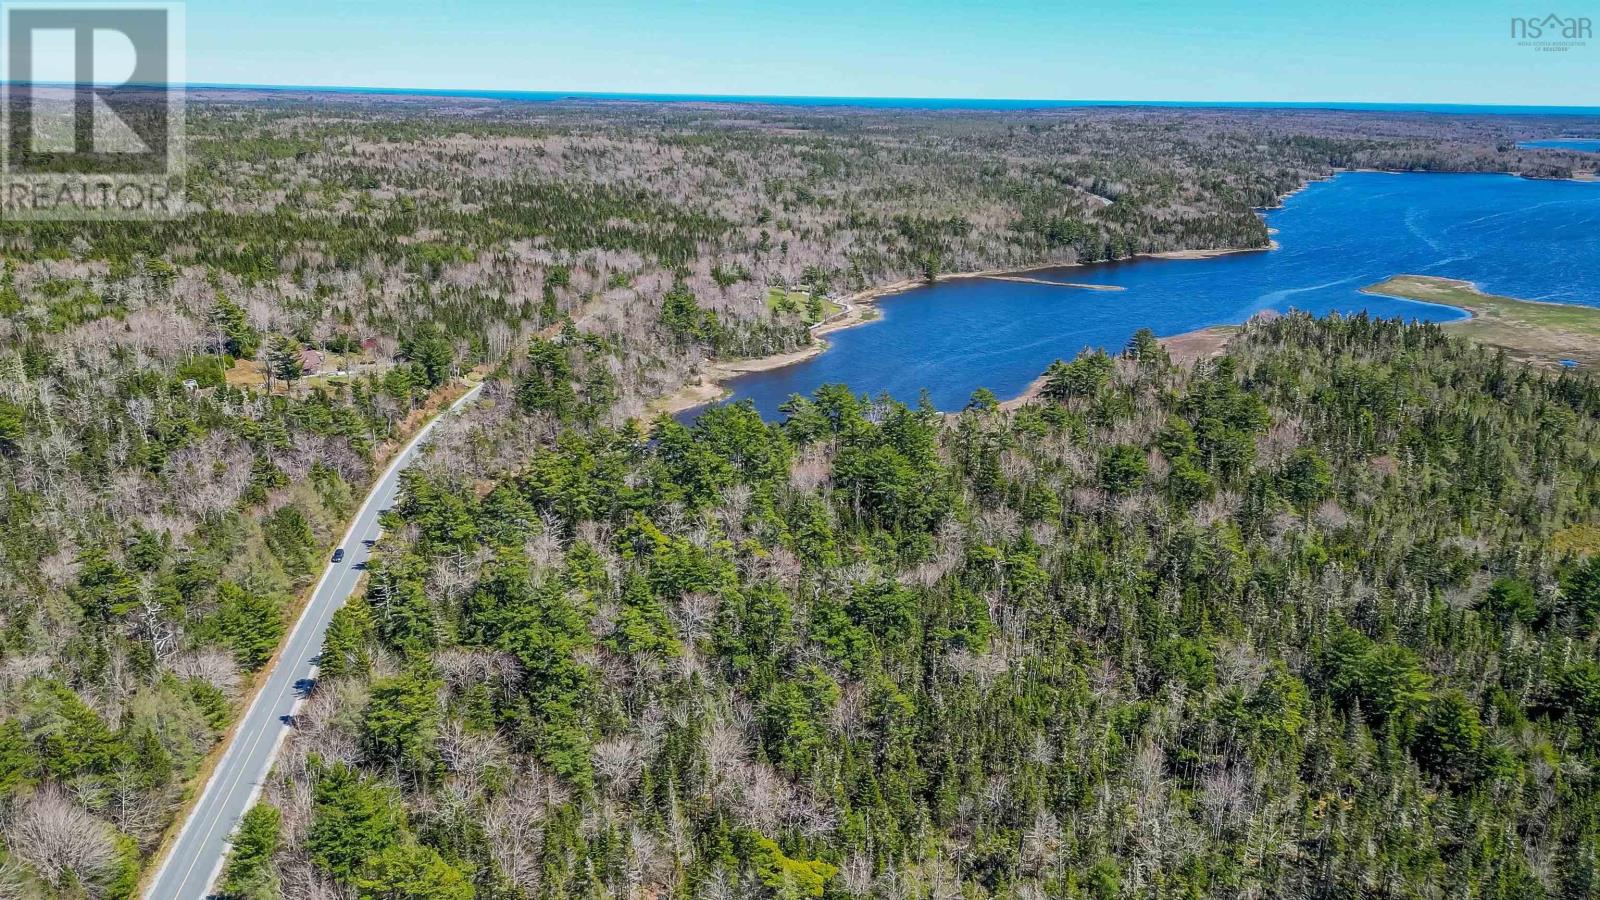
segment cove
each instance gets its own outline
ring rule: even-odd
[[[845,383],[858,393],[888,394],[914,404],[923,390],[940,410],[959,410],[977,387],[987,387],[1003,398],[1017,395],[1056,358],[1070,359],[1086,347],[1118,349],[1142,326],[1164,337],[1216,325],[1242,323],[1261,310],[1356,313],[1443,322],[1466,316],[1455,308],[1359,293],[1361,288],[1400,272],[1470,280],[1487,292],[1526,299],[1600,306],[1600,183],[1524,179],[1511,175],[1350,173],[1310,184],[1263,214],[1280,248],[1192,260],[1147,259],[1028,272],[1029,279],[1110,286],[1121,290],[1087,290],[1049,284],[977,278],[942,281],[880,299],[879,320],[828,335],[829,350],[793,366],[745,375],[728,383],[728,402],[750,399],[765,417],[780,417],[779,407],[793,394],[809,394],[822,384]]]

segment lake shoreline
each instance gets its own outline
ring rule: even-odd
[[[1229,340],[1240,331],[1243,325],[1216,325],[1157,339],[1175,363],[1186,365],[1217,357],[1223,353]],[[1003,401],[998,405],[1001,410],[1015,410],[1033,402],[1041,396],[1047,379],[1046,375],[1042,374],[1036,378],[1017,396]]]
[[[1534,175],[1522,172],[1505,170],[1497,171],[1410,170],[1369,168],[1335,169],[1335,175],[1345,173],[1361,173],[1403,175],[1503,175],[1527,180],[1592,184],[1600,181],[1600,175],[1584,171],[1566,177]],[[1315,179],[1320,181],[1329,179]]]
[[[807,347],[761,357],[711,362],[702,367],[699,378],[652,402],[649,408],[652,415],[674,415],[724,399],[730,394],[726,383],[743,375],[786,367],[814,358],[827,350],[830,344],[821,338],[827,334],[876,321],[880,318],[874,306],[879,301],[932,283],[974,279],[1023,280],[1027,273],[1099,265],[1109,261],[1092,262],[1056,262],[1018,268],[992,269],[940,274],[931,282],[924,278],[908,278],[866,289],[836,301],[846,307],[844,311],[811,327],[813,342]],[[1140,260],[1201,260],[1242,253],[1269,252],[1280,248],[1276,240],[1269,240],[1268,246],[1177,250],[1143,253],[1112,262]],[[1031,282],[1057,284],[1066,289],[1122,290],[1115,286],[1047,282],[1042,279],[1025,279]],[[1212,330],[1208,328],[1164,338],[1164,342],[1203,334]],[[1035,387],[1031,385],[1023,393],[1005,403],[1023,402]]]
[[[726,383],[743,375],[776,369],[796,364],[819,355],[827,350],[829,345],[826,341],[814,340],[809,346],[794,351],[747,359],[710,362],[703,367],[698,380],[684,384],[677,391],[653,401],[648,407],[652,415],[676,415],[687,410],[719,401],[728,395]]]

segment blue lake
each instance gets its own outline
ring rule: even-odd
[[[1591,153],[1600,153],[1600,139],[1566,138],[1562,139],[1546,139],[1521,142],[1516,146],[1527,149],[1541,149],[1564,150]]]
[[[1534,180],[1505,175],[1349,173],[1310,185],[1264,215],[1280,248],[1197,260],[1141,260],[1031,272],[1028,277],[1116,286],[1123,290],[1103,291],[985,279],[952,280],[914,289],[879,300],[880,320],[829,335],[830,350],[803,363],[730,381],[731,400],[752,399],[764,415],[775,417],[785,400],[828,383],[846,383],[859,393],[888,393],[910,403],[925,389],[939,409],[959,410],[980,385],[1005,398],[1019,393],[1056,358],[1070,358],[1086,347],[1120,348],[1142,326],[1166,337],[1213,325],[1241,323],[1262,310],[1354,313],[1363,309],[1376,316],[1447,322],[1464,314],[1451,308],[1363,294],[1358,289],[1402,272],[1471,280],[1485,291],[1523,298],[1600,306],[1600,183]]]

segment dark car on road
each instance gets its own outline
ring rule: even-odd
[[[339,548],[334,551],[332,558],[332,563],[338,563],[342,561],[345,555],[345,551],[343,548]]]

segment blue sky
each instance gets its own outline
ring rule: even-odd
[[[1520,47],[1509,33],[1512,15],[1600,15],[1593,4],[1559,0],[1550,8],[1474,0],[1179,2],[949,2],[945,0],[816,0],[753,2],[472,0],[188,0],[188,79],[195,82],[482,89],[863,96],[1240,101],[1324,101],[1600,105],[1600,40],[1559,54]]]

